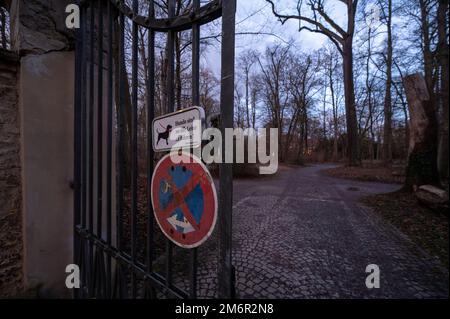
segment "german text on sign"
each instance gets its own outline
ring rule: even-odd
[[[191,108],[185,109],[156,118],[153,122],[153,149],[157,152],[170,151],[173,147],[180,148],[178,149],[201,147],[202,126],[205,116],[204,108],[198,107],[193,107]]]

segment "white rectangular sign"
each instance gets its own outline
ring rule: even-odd
[[[185,109],[169,114],[164,115],[153,120],[153,150],[156,152],[162,152],[171,150],[175,146],[180,149],[201,147],[202,124],[205,118],[205,113],[202,107],[193,107],[191,108]]]

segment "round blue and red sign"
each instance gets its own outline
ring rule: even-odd
[[[184,154],[177,156],[177,160],[181,159],[181,162],[177,164],[173,162],[169,153],[156,166],[152,179],[151,197],[156,221],[165,235],[173,242],[177,245],[184,248],[194,248],[199,246],[206,241],[213,231],[217,220],[217,194],[213,180],[208,170],[202,162],[194,156],[190,154]]]

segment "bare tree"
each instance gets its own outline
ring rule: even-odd
[[[419,186],[424,185],[440,186],[437,165],[437,139],[438,135],[437,120],[434,108],[426,81],[421,74],[414,74],[405,77],[403,81],[407,98],[411,121],[410,146],[407,170],[406,174],[405,191],[415,191]]]
[[[280,160],[284,160],[282,150],[283,130],[287,107],[288,109],[289,95],[286,91],[286,83],[287,71],[286,69],[288,62],[290,51],[290,45],[285,46],[278,44],[272,47],[267,48],[264,56],[264,60],[260,57],[258,57],[258,62],[262,72],[262,80],[264,84],[264,95],[271,126],[279,129],[279,140]]]
[[[366,97],[363,104],[368,106],[368,118],[366,124],[366,126],[370,134],[370,140],[369,152],[370,160],[373,161],[377,156],[375,149],[376,141],[375,143],[374,124],[375,103],[374,98],[374,82],[375,78],[372,73],[370,69],[373,54],[372,49],[373,33],[373,29],[369,26],[367,37],[367,50],[365,62],[365,92]]]
[[[336,78],[336,76],[340,76],[338,69],[340,65],[336,57],[334,52],[333,47],[329,47],[325,53],[324,61],[325,59],[324,67],[330,93],[330,97],[332,109],[333,138],[333,150],[332,157],[333,161],[338,160],[338,151],[339,129],[339,116],[338,111],[339,99],[339,95],[337,91],[337,86],[339,82]]]
[[[257,108],[258,100],[260,93],[261,88],[258,75],[256,74],[252,76],[251,83],[252,81],[251,90],[252,107],[251,110],[251,126],[254,130],[256,128],[256,124]]]
[[[399,75],[399,80],[397,81],[393,81],[393,86],[395,90],[397,96],[400,101],[404,119],[405,136],[404,137],[404,146],[406,157],[407,155],[407,151],[409,147],[409,124],[408,107],[404,90],[402,84],[403,79],[403,75],[402,71],[395,60],[393,60],[394,64],[396,67],[398,71]]]
[[[200,104],[205,110],[206,115],[207,119],[210,115],[214,115],[219,112],[219,102],[216,97],[219,95],[220,81],[214,76],[213,72],[203,67],[200,71]]]
[[[318,63],[317,56],[309,55],[305,56],[295,55],[291,55],[289,60],[288,75],[288,81],[287,83],[291,101],[292,109],[290,113],[290,120],[288,124],[288,128],[286,133],[285,146],[284,150],[285,154],[284,157],[286,158],[289,151],[289,148],[293,139],[293,135],[299,125],[305,127],[307,125],[308,117],[308,109],[312,103],[312,98],[320,88],[314,92],[314,89],[318,86],[319,82],[316,75],[318,70]],[[300,130],[300,138],[299,153],[297,157],[297,162],[302,162],[301,157],[303,156],[304,144],[304,136],[307,130]]]
[[[306,0],[307,11],[302,10],[302,5],[303,1],[299,0],[297,3],[297,14],[292,15],[280,14],[276,9],[274,1],[270,0],[265,0],[272,5],[272,11],[275,16],[280,19],[282,24],[289,20],[298,20],[300,23],[300,30],[308,30],[308,31],[322,34],[328,37],[335,45],[342,56],[343,60],[343,64],[347,128],[348,148],[347,146],[348,158],[348,163],[351,167],[360,165],[357,124],[353,72],[353,40],[355,29],[355,19],[358,2],[358,0],[339,0],[346,6],[347,12],[347,29],[345,30],[335,21],[331,17],[326,11],[324,7],[324,0]],[[302,22],[307,25],[301,25]]]
[[[234,121],[236,127],[243,128],[245,127],[245,105],[243,105],[244,94],[242,93],[241,88],[239,81],[236,81],[235,86],[234,94],[235,100],[235,109],[234,113],[235,117]]]
[[[387,0],[386,7],[382,6],[383,14],[385,17],[387,31],[386,52],[386,56],[385,60],[386,66],[386,83],[384,105],[384,132],[383,155],[383,160],[386,165],[390,165],[392,162],[392,91],[391,93],[392,81],[393,48],[392,39],[392,0]]]
[[[250,74],[252,66],[257,62],[257,53],[253,50],[247,50],[242,53],[239,58],[238,64],[242,69],[244,74],[245,80],[245,103],[246,119],[246,123],[247,127],[251,127],[250,104]]]

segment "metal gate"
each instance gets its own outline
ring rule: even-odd
[[[200,0],[192,0],[189,13],[176,16],[176,0],[155,1],[87,0],[79,2],[81,21],[77,34],[76,53],[74,195],[74,241],[75,263],[80,267],[81,287],[75,291],[75,298],[197,298],[197,249],[181,252],[186,255],[185,276],[181,285],[174,280],[174,269],[180,261],[174,257],[174,245],[156,231],[149,192],[155,157],[152,148],[152,121],[155,115],[155,37],[159,32],[167,35],[166,55],[167,67],[165,104],[169,112],[175,110],[174,68],[174,46],[177,32],[191,30],[192,44],[192,105],[200,105],[199,83],[200,79],[200,26],[222,17],[222,59],[220,108],[222,129],[233,126],[235,20],[236,0],[215,0],[201,6]],[[232,164],[220,164],[219,206],[217,256],[217,297],[229,298],[234,296],[234,273],[231,260]],[[141,163],[138,154],[138,117],[143,115],[146,120],[145,137],[145,163]],[[147,79],[143,86],[138,75],[140,68],[146,69]],[[139,51],[144,47],[147,53],[147,60],[140,59]],[[141,165],[145,167],[145,178],[139,174]],[[147,191],[145,198],[139,197],[142,187]],[[145,91],[143,103],[140,89]],[[159,14],[164,7],[165,17]],[[144,106],[139,114],[138,105]],[[146,13],[142,13],[142,6],[146,7]],[[145,186],[139,183],[143,178]]]

